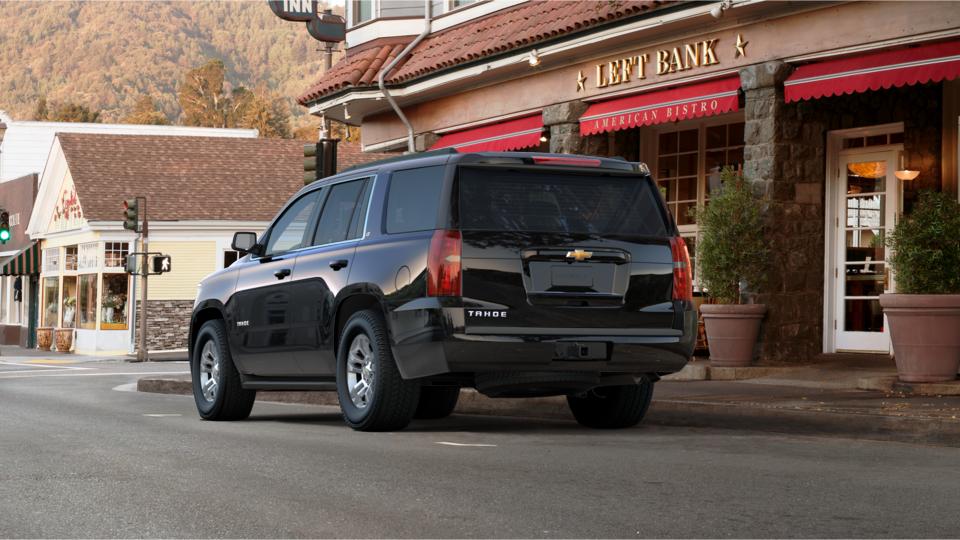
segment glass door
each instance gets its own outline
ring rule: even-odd
[[[897,151],[885,151],[841,155],[837,198],[836,246],[835,291],[835,341],[837,350],[860,351],[888,351],[890,346],[887,328],[879,301],[879,295],[893,290],[884,240],[892,228],[899,205],[899,186],[895,174]]]

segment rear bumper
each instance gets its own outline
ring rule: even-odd
[[[443,307],[392,311],[389,316],[393,352],[402,375],[406,378],[416,378],[452,373],[525,372],[575,372],[605,374],[669,374],[681,370],[692,356],[696,337],[696,313],[691,305],[682,313],[683,329],[637,329],[613,331],[614,335],[604,334],[603,329],[565,330],[561,333],[520,333],[514,328],[498,334],[494,328],[486,328],[480,333],[474,328],[468,330],[463,327],[463,308]],[[596,350],[596,343],[604,344],[606,353],[603,357],[584,360],[558,356],[558,348],[576,344]]]

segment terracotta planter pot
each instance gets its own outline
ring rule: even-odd
[[[47,327],[43,327],[41,328],[37,328],[37,340],[38,348],[42,350],[49,351],[53,343],[53,328]]]
[[[57,352],[70,352],[73,344],[74,329],[57,329],[55,333]]]
[[[878,298],[889,323],[891,337],[899,379],[905,382],[940,382],[954,380],[960,367],[960,295],[883,294]]]
[[[742,305],[704,304],[701,308],[701,314],[704,321],[710,355],[710,365],[718,367],[739,367],[748,366],[752,363],[754,346],[759,336],[760,324],[766,311],[766,306],[761,304]]]

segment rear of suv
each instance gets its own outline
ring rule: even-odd
[[[414,418],[442,418],[454,411],[461,388],[470,387],[493,398],[565,395],[577,422],[595,428],[631,427],[643,418],[659,377],[681,370],[693,352],[696,330],[688,252],[646,167],[616,159],[550,154],[436,152],[379,162],[310,184],[293,197],[264,234],[236,233],[233,246],[247,255],[201,282],[190,329],[191,363],[195,399],[201,416],[215,421],[247,418],[257,390],[335,390],[347,425],[359,430],[400,430]]]

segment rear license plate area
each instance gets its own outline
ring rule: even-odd
[[[558,342],[555,347],[555,360],[572,361],[595,360],[607,360],[609,356],[609,348],[607,343],[601,342]]]

